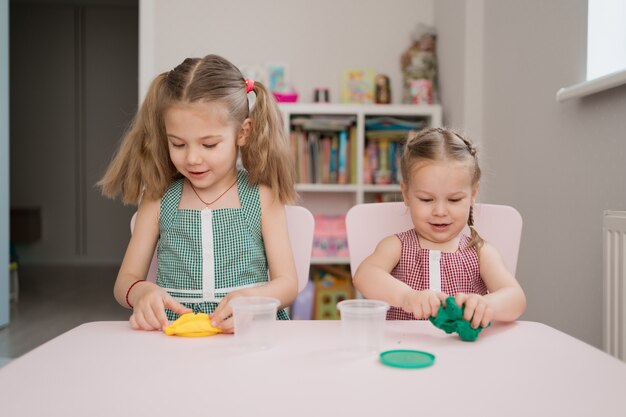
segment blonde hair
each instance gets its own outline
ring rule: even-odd
[[[476,146],[468,139],[448,128],[428,128],[419,132],[406,142],[400,161],[400,167],[403,180],[408,184],[411,170],[419,161],[441,161],[450,160],[468,163],[471,176],[471,183],[473,187],[479,182],[481,175],[481,170],[478,162]],[[470,227],[471,237],[468,247],[475,247],[479,250],[484,241],[474,228],[473,207],[471,205],[467,223]]]
[[[251,130],[247,140],[240,148],[242,162],[252,183],[266,185],[283,204],[292,203],[296,199],[294,166],[290,158],[280,110],[270,93],[261,83],[255,81],[253,90],[256,96],[256,102],[250,113],[245,81],[239,69],[227,60],[217,55],[208,55],[203,58],[188,58],[171,71],[160,74],[152,81],[146,97],[105,174],[98,183],[104,195],[114,198],[120,195],[125,204],[135,204],[143,193],[152,199],[161,198],[173,180],[182,177],[170,160],[163,112],[174,103],[181,102],[187,103],[219,101],[226,107],[229,119],[236,126],[241,127],[246,118],[251,117]]]

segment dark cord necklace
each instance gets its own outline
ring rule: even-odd
[[[209,209],[210,206],[216,202],[222,197],[237,183],[237,179],[235,179],[235,180],[225,191],[212,201],[211,202],[207,202],[202,199],[195,188],[193,184],[189,181],[190,184],[192,189],[200,201],[205,205],[205,209]]]

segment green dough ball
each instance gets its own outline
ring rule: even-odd
[[[473,341],[477,339],[479,334],[482,330],[482,326],[476,329],[472,328],[469,321],[463,319],[463,312],[464,308],[459,307],[456,303],[453,296],[446,299],[446,305],[440,308],[437,317],[431,317],[429,320],[437,327],[449,334],[454,332],[458,333],[461,340],[468,341]]]

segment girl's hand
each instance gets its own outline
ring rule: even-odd
[[[430,290],[426,290],[422,291],[410,291],[405,297],[402,306],[403,310],[408,313],[412,313],[416,319],[426,319],[430,317],[436,317],[441,304],[447,297],[447,295],[443,293]]]
[[[216,327],[220,328],[224,333],[234,333],[234,321],[232,315],[232,308],[229,303],[229,302],[235,298],[249,295],[245,289],[242,290],[234,291],[226,295],[219,304],[211,315],[211,324]]]
[[[480,326],[487,327],[494,317],[494,311],[486,298],[478,294],[457,293],[455,297],[455,301],[459,307],[465,306],[463,317],[464,320],[471,321],[471,327],[475,329]]]
[[[132,290],[133,312],[129,320],[131,327],[137,330],[164,330],[169,324],[165,310],[166,307],[179,314],[189,313],[193,310],[185,307],[173,298],[163,289],[151,282],[137,284]]]

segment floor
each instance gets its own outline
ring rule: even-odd
[[[16,358],[45,342],[85,322],[113,320],[127,320],[130,314],[128,310],[118,305],[113,296],[113,287],[118,267],[105,267],[81,266],[77,267],[19,267],[19,297],[17,302],[11,302],[10,322],[7,327],[0,329],[0,367],[12,358]]]

